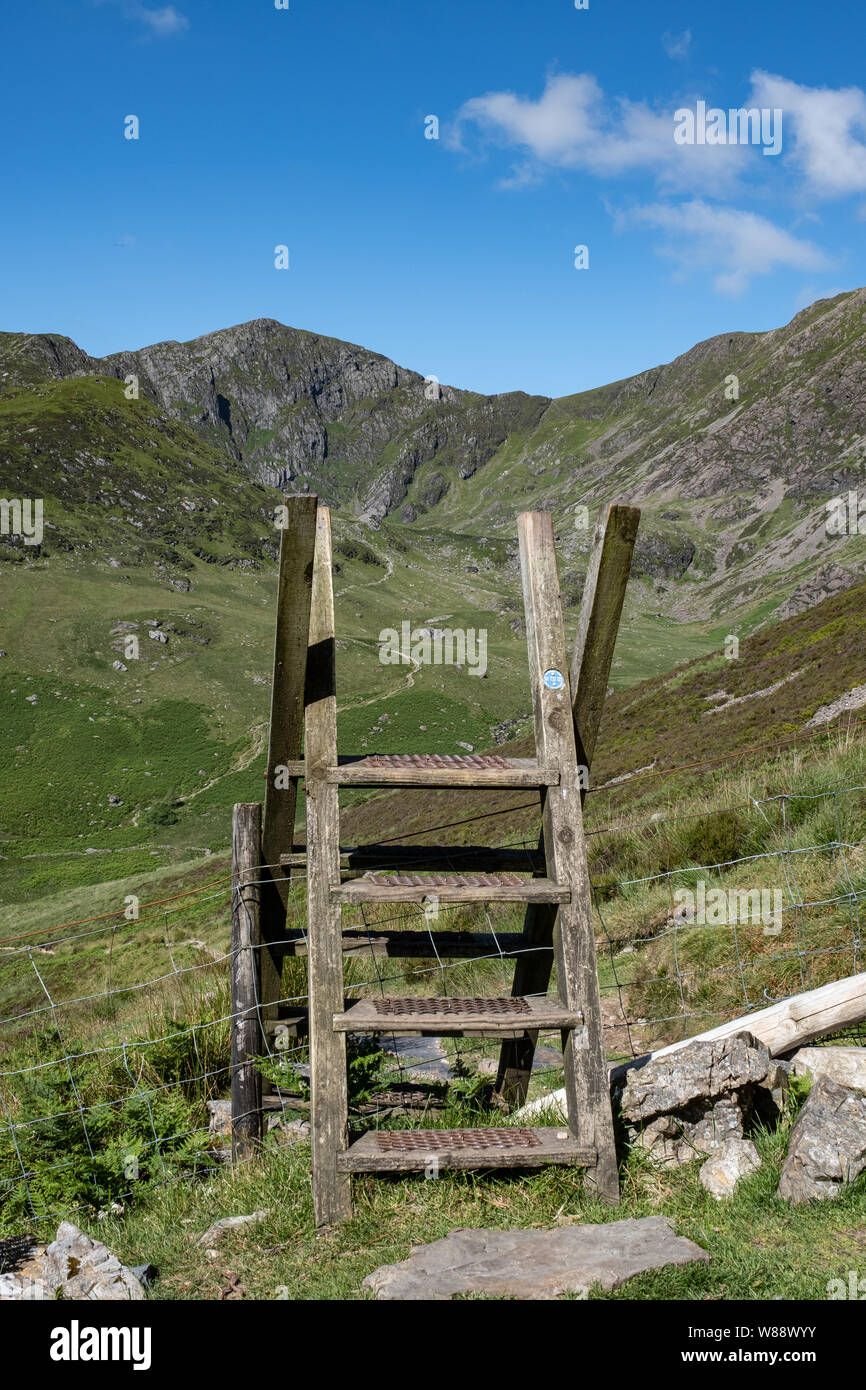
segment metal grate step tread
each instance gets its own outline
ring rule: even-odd
[[[528,1031],[580,1028],[584,1021],[579,1011],[568,1009],[555,999],[518,997],[485,998],[479,997],[385,997],[364,998],[333,1018],[336,1032],[443,1034],[463,1036],[519,1036]]]
[[[593,1167],[597,1158],[596,1150],[582,1145],[564,1128],[491,1128],[457,1130],[427,1130],[369,1131],[337,1156],[337,1170],[347,1172],[382,1171],[423,1171],[431,1167],[460,1169],[541,1167],[551,1165]]]

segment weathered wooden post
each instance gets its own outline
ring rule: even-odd
[[[314,1205],[317,1227],[330,1226],[352,1215],[350,1173],[339,1170],[338,1161],[348,1147],[348,1095],[346,1034],[334,1030],[334,1018],[344,1007],[341,905],[331,893],[340,884],[339,787],[333,778],[337,767],[336,661],[330,511],[324,507],[318,509],[305,698],[306,721],[307,889],[309,1016],[311,1056],[311,1108]]]
[[[261,963],[261,1027],[269,1038],[279,1016],[283,954],[281,947],[286,935],[291,868],[281,872],[279,865],[281,855],[293,852],[298,789],[303,770],[301,760],[304,724],[304,701],[317,510],[317,496],[302,495],[283,498],[270,720],[262,830]],[[265,1081],[262,1094],[269,1094],[272,1088]]]
[[[233,813],[232,866],[231,1012],[232,1022],[231,1122],[233,1162],[251,1157],[262,1138],[262,1079],[252,1060],[264,1052],[264,1043],[260,1013],[261,991],[260,869],[261,859],[261,805],[257,803],[236,804]]]
[[[609,506],[604,522],[596,529],[583,594],[570,671],[573,721],[578,764],[584,769],[582,801],[598,735],[641,510],[621,503]],[[550,982],[557,906],[531,902],[527,907],[523,934],[536,948],[517,958],[513,986],[513,995],[544,995]],[[514,1109],[524,1105],[529,1085],[537,1036],[529,1031],[521,1037],[503,1043],[495,1092]],[[545,851],[544,832],[539,839],[539,851]]]

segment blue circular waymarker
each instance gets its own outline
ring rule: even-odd
[[[543,673],[543,683],[548,689],[555,690],[559,690],[563,688],[565,684],[565,679],[562,673],[555,669],[549,669]]]

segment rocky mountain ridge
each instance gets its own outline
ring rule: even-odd
[[[0,334],[0,403],[60,383],[92,378],[119,382],[119,407],[132,385],[150,411],[147,423],[197,441],[212,466],[236,483],[316,492],[327,502],[375,528],[386,519],[413,529],[510,536],[516,511],[532,506],[550,509],[572,529],[614,497],[627,497],[645,508],[635,573],[657,589],[660,607],[675,617],[712,618],[761,598],[770,613],[796,589],[813,602],[838,587],[839,573],[856,578],[863,570],[858,536],[828,537],[823,522],[826,499],[858,486],[866,447],[866,289],[816,303],[770,333],[727,333],[699,343],[670,363],[594,390],[557,399],[514,392],[486,397],[426,379],[365,348],[263,319],[210,333],[187,343],[167,342],[102,358],[90,357],[69,339],[55,335]]]

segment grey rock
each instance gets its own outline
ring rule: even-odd
[[[668,528],[667,533],[654,533],[648,530],[640,532],[635,545],[632,570],[636,577],[651,578],[680,578],[692,563],[696,550],[695,544],[687,534],[675,532],[675,528]]]
[[[71,1300],[114,1301],[141,1301],[145,1296],[142,1284],[128,1268],[101,1242],[93,1240],[70,1222],[62,1222],[58,1228],[56,1239],[46,1249],[41,1259],[42,1280],[50,1296]]]
[[[47,1291],[42,1275],[42,1259],[46,1246],[35,1243],[30,1236],[11,1236],[0,1239],[0,1301],[42,1301],[53,1296]]]
[[[732,1139],[740,1139],[745,1135],[746,1119],[736,1099],[723,1098],[713,1103],[696,1103],[673,1114],[656,1117],[645,1125],[629,1128],[629,1137],[635,1146],[648,1151],[658,1163],[671,1167],[678,1166],[700,1156],[709,1154]]]
[[[828,597],[841,592],[858,582],[859,577],[856,571],[832,562],[825,565],[795,588],[793,592],[773,613],[773,619],[783,619],[796,615],[821,602]]]
[[[113,668],[118,671],[122,672],[126,672],[128,670],[127,666],[120,661],[116,660],[112,662]]]
[[[784,1102],[788,1083],[786,1070],[772,1058],[766,1046],[745,1031],[725,1039],[697,1042],[629,1071],[621,1099],[621,1112],[628,1123],[631,1142],[651,1152],[658,1161],[668,1166],[676,1166],[702,1153],[709,1154],[731,1139],[743,1139],[754,1119],[776,1119]]]
[[[554,1299],[566,1292],[587,1292],[595,1282],[610,1291],[638,1273],[668,1265],[710,1260],[707,1252],[689,1240],[676,1236],[669,1218],[656,1216],[594,1225],[565,1226],[554,1230],[455,1230],[441,1240],[414,1249],[406,1261],[377,1269],[364,1280],[364,1287],[371,1289],[379,1300],[447,1300],[458,1294],[478,1293],[529,1300]]]
[[[231,1103],[230,1099],[207,1101],[207,1107],[209,1114],[209,1136],[210,1140],[209,1149],[212,1156],[225,1163],[231,1163]]]
[[[35,1279],[22,1274],[5,1273],[0,1276],[0,1301],[45,1301],[51,1299],[55,1296],[47,1290],[45,1284],[39,1279]]]
[[[223,1218],[212,1224],[198,1239],[196,1244],[200,1246],[209,1247],[216,1245],[227,1232],[257,1223],[268,1215],[268,1210],[260,1210],[247,1215],[241,1215]]]
[[[845,1185],[853,1182],[866,1167],[866,1094],[843,1087],[826,1076],[815,1083],[798,1116],[790,1137],[788,1152],[781,1174],[777,1195],[794,1203],[815,1199],[831,1199],[837,1197]]]
[[[268,1129],[278,1144],[290,1147],[309,1138],[311,1133],[311,1125],[308,1120],[300,1119],[285,1121],[275,1116],[269,1124]]]
[[[790,1057],[793,1072],[798,1075],[811,1077],[816,1080],[826,1077],[851,1090],[866,1092],[866,1048],[854,1046],[840,1046],[833,1045],[820,1047],[802,1047]]]
[[[734,1195],[739,1180],[761,1167],[761,1160],[753,1141],[734,1138],[726,1141],[714,1151],[701,1167],[700,1174],[701,1183],[710,1194],[720,1200]]]
[[[746,1085],[762,1083],[778,1067],[765,1045],[744,1031],[729,1038],[695,1042],[674,1052],[657,1058],[629,1072],[622,1099],[622,1113],[632,1121],[644,1120],[679,1109],[694,1102],[728,1095]]]
[[[160,643],[165,644],[168,642],[168,635],[157,629],[149,631],[149,638]]]

